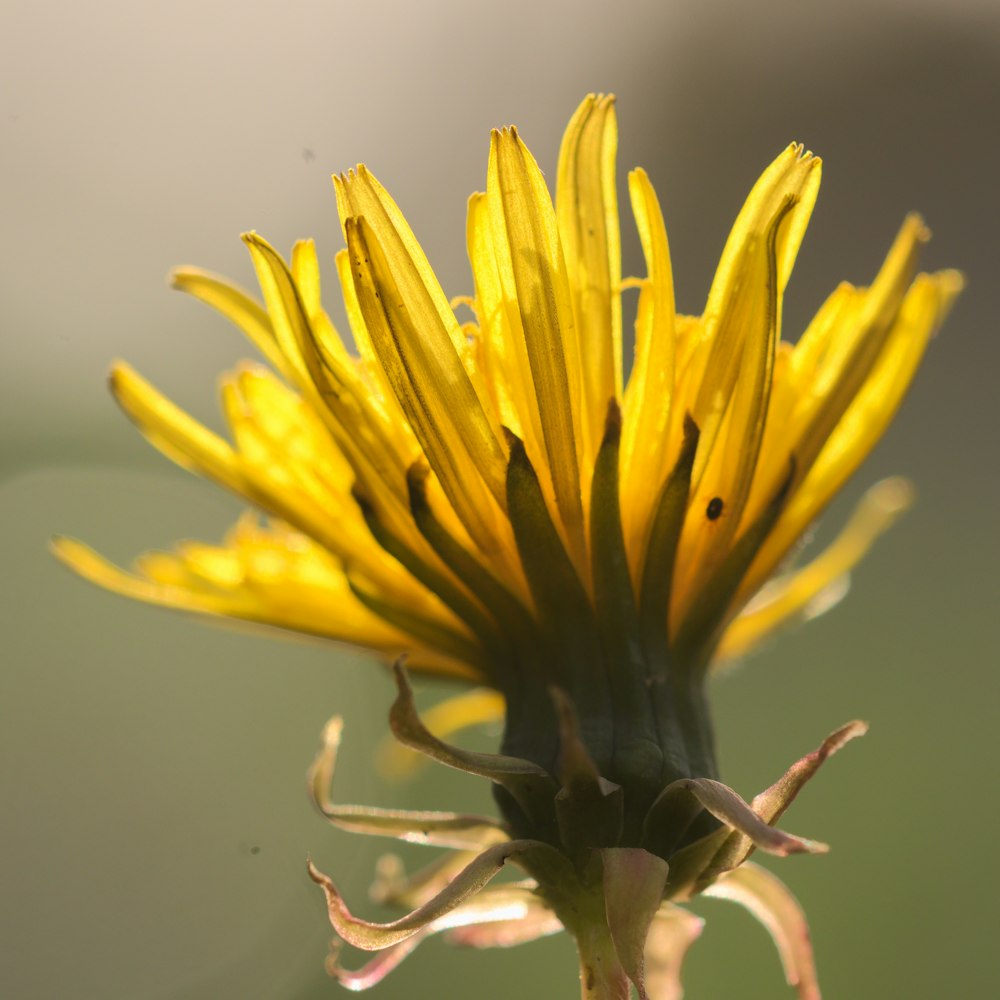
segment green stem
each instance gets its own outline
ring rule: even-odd
[[[619,961],[606,923],[596,921],[576,928],[576,940],[580,962],[581,1000],[627,1000],[630,996],[630,983]]]

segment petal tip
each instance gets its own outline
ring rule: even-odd
[[[904,512],[912,507],[916,499],[916,490],[914,484],[904,477],[894,476],[882,480],[872,486],[869,492],[870,501],[885,515],[896,515]]]
[[[333,884],[327,875],[318,869],[312,860],[311,856],[307,856],[307,872],[311,880],[328,891],[333,889]]]
[[[910,211],[906,216],[904,222],[904,228],[909,231],[914,241],[921,244],[927,243],[931,238],[932,232],[926,223],[921,213],[914,211]]]

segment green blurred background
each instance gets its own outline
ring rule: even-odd
[[[119,560],[179,538],[217,539],[239,511],[238,501],[168,465],[123,420],[103,389],[109,359],[124,356],[180,403],[218,427],[214,378],[249,349],[211,313],[163,287],[170,266],[192,262],[252,283],[239,232],[254,227],[281,248],[312,234],[328,266],[341,242],[328,174],[364,158],[400,203],[450,293],[471,291],[464,251],[465,196],[485,184],[488,128],[514,121],[551,177],[563,125],[586,91],[619,94],[621,172],[645,165],[665,204],[681,309],[699,311],[728,228],[758,171],[793,137],[824,156],[827,177],[786,303],[786,334],[798,330],[838,279],[869,280],[906,210],[921,209],[935,232],[926,263],[965,269],[971,285],[931,352],[899,419],[819,533],[827,537],[865,485],[894,472],[914,478],[920,502],[863,564],[847,601],[827,616],[785,636],[714,688],[724,777],[749,797],[835,726],[857,715],[872,721],[872,734],[833,761],[796,805],[787,825],[835,845],[827,858],[793,858],[777,866],[809,911],[827,998],[920,1000],[996,996],[996,764],[997,362],[997,109],[1000,105],[1000,9],[992,0],[792,2],[402,2],[41,2],[7,0],[0,18],[0,167],[3,175],[1,456],[3,670],[0,674],[2,844],[0,995],[21,1000],[311,1000],[340,992],[321,969],[329,938],[321,896],[304,874],[309,852],[363,912],[374,859],[390,846],[330,831],[306,802],[303,777],[325,718],[338,711],[348,719],[338,792],[345,801],[488,810],[488,791],[463,774],[435,773],[398,788],[377,779],[370,761],[392,696],[387,676],[359,653],[217,628],[111,597],[73,578],[45,553],[51,533],[77,534]],[[576,997],[572,946],[558,937],[511,952],[471,954],[431,941],[370,995],[374,997]],[[698,904],[709,925],[687,961],[690,999],[790,997],[765,932],[729,903]],[[638,246],[625,212],[626,270],[638,269]]]

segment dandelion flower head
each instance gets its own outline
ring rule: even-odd
[[[643,169],[628,173],[628,195],[645,262],[645,276],[622,278],[614,99],[591,94],[574,113],[561,146],[554,195],[515,127],[492,132],[485,192],[469,198],[466,238],[473,293],[450,301],[396,203],[364,165],[333,179],[346,247],[334,261],[352,337],[337,330],[322,306],[318,257],[312,241],[297,242],[288,261],[255,232],[244,235],[260,287],[261,299],[206,271],[181,267],[172,282],[237,324],[269,364],[245,363],[221,380],[229,440],[198,424],[124,363],[112,371],[114,397],[147,438],[169,458],[247,498],[253,508],[219,545],[186,543],[119,569],[76,540],[57,539],[56,552],[77,571],[107,588],[153,603],[316,635],[370,649],[388,662],[405,653],[408,671],[463,680],[474,688],[441,708],[435,736],[417,716],[404,668],[390,722],[401,743],[493,782],[502,819],[337,807],[327,794],[341,724],[330,726],[312,774],[313,797],[335,825],[452,848],[429,875],[380,877],[381,897],[413,910],[398,922],[374,925],[351,914],[328,877],[316,870],[338,938],[379,954],[359,971],[331,959],[332,972],[353,989],[374,984],[432,932],[475,946],[514,944],[566,926],[580,945],[584,996],[617,996],[632,981],[644,997],[679,998],[679,960],[701,923],[678,905],[702,890],[745,904],[775,936],[789,981],[804,999],[819,996],[801,911],[781,882],[746,859],[757,848],[776,854],[819,851],[823,845],[776,830],[774,822],[823,760],[865,727],[855,722],[837,731],[749,804],[719,781],[704,684],[716,665],[744,655],[780,627],[833,602],[848,571],[910,499],[901,479],[876,484],[833,545],[801,567],[787,565],[801,537],[881,438],[962,281],[956,272],[917,274],[917,257],[929,234],[919,216],[907,217],[870,286],[836,286],[804,331],[785,339],[782,300],[819,189],[821,161],[793,143],[766,168],[737,216],[700,316],[677,313],[666,229],[657,194]],[[474,754],[442,741],[441,735],[490,714],[505,719],[501,755]],[[622,299],[636,294],[634,357],[625,363]],[[525,882],[483,888],[509,858],[525,870]]]

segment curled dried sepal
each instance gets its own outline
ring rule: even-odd
[[[375,985],[398,966],[426,937],[447,931],[450,943],[479,948],[515,946],[561,930],[562,925],[536,894],[534,882],[527,881],[485,890],[427,925],[411,936],[384,949],[358,969],[349,969],[340,963],[340,942],[335,942],[326,969],[340,984],[353,991],[362,991]]]
[[[790,767],[780,779],[753,800],[753,809],[766,820],[772,822],[779,818],[793,801],[803,786],[807,783],[826,760],[853,739],[863,736],[868,730],[868,723],[855,719],[831,733],[816,750],[806,755]]]
[[[474,688],[447,698],[433,706],[424,713],[423,720],[428,729],[440,739],[449,739],[455,734],[465,730],[490,724],[497,724],[503,721],[505,709],[504,699],[496,692],[487,688]],[[379,744],[376,761],[378,769],[383,776],[394,781],[411,777],[428,761],[419,753],[401,745],[387,734]]]
[[[543,902],[537,892],[537,884],[532,880],[523,880],[518,882],[495,886],[486,889],[434,923],[433,932],[448,931],[450,940],[456,932],[462,940],[462,932],[474,928],[483,927],[492,929],[481,936],[471,935],[461,942],[479,947],[490,947],[489,940],[496,937],[498,928],[505,924],[515,929],[522,922],[538,923],[528,918],[535,918],[544,913],[552,917],[552,912]],[[512,937],[508,944],[534,939],[523,927],[524,933],[515,941]]]
[[[826,760],[850,741],[864,735],[868,729],[867,723],[855,720],[837,729],[826,738],[817,749],[807,754],[794,763],[779,780],[755,797],[751,805],[753,811],[764,823],[774,823],[792,803],[804,785],[811,779]],[[710,877],[740,866],[758,845],[746,832],[736,829],[721,848],[708,873]]]
[[[653,918],[645,943],[645,988],[649,1000],[682,1000],[683,994],[680,973],[686,951],[701,933],[704,923],[702,919],[672,904],[664,904]]]
[[[480,949],[512,947],[560,932],[564,929],[562,923],[554,913],[537,899],[532,907],[516,919],[507,918],[467,925],[449,930],[445,939],[452,944]]]
[[[714,859],[732,832],[728,826],[721,826],[684,847],[671,856],[670,871],[665,899],[680,902],[688,900],[700,890],[705,878],[705,873],[710,867]]]
[[[401,658],[393,667],[398,695],[390,711],[390,728],[400,742],[443,764],[474,775],[485,777],[504,788],[528,815],[538,817],[545,826],[551,824],[552,802],[558,790],[556,782],[541,766],[521,758],[473,752],[449,745],[435,737],[422,722],[416,709],[412,690]]]
[[[769,853],[781,856],[797,853],[825,853],[829,848],[825,844],[788,834],[771,826],[732,789],[720,782],[705,778],[684,778],[669,784],[649,811],[644,831],[644,842],[654,850],[658,845],[672,844],[679,833],[683,834],[699,811],[703,809],[722,822],[725,826],[689,844],[675,854],[670,850],[672,870],[670,881],[672,895],[685,893],[690,880],[700,881],[717,856],[734,835],[738,835]],[[660,829],[664,824],[674,829]]]
[[[403,909],[414,909],[431,899],[444,889],[449,882],[475,858],[477,851],[451,851],[408,875],[399,856],[394,854],[385,854],[377,861],[374,881],[369,890],[369,896],[374,902]]]
[[[776,876],[753,863],[746,863],[738,869],[724,875],[705,891],[705,895],[733,901],[745,907],[767,929],[776,945],[788,984],[796,988],[800,1000],[821,1000],[809,931],[804,913],[792,894]]]
[[[745,836],[756,846],[769,853],[781,856],[797,853],[825,853],[830,849],[826,844],[788,834],[769,825],[732,789],[720,782],[705,778],[681,779],[679,784],[691,792],[704,808],[722,822]]]
[[[335,940],[326,963],[326,971],[347,989],[356,992],[364,991],[376,985],[398,966],[418,945],[428,935],[426,931],[422,931],[379,952],[371,959],[358,969],[349,969],[340,963],[341,942]]]
[[[333,882],[309,861],[308,869],[310,877],[323,888],[327,901],[329,918],[336,932],[344,941],[362,950],[375,951],[388,948],[411,937],[452,911],[483,888],[500,871],[507,860],[518,854],[545,847],[537,841],[510,841],[492,846],[476,857],[438,894],[400,919],[384,924],[366,921],[354,916],[347,907]]]
[[[321,748],[308,771],[308,785],[311,799],[319,810],[336,826],[347,831],[391,837],[410,842],[475,851],[507,839],[503,827],[489,817],[434,811],[394,810],[353,805],[335,805],[329,795],[343,728],[341,717],[333,717],[324,728]]]
[[[650,926],[660,907],[667,882],[669,867],[666,861],[640,848],[611,848],[601,851],[603,866],[603,886],[606,919],[620,964],[628,977],[636,987],[640,1000],[649,1000],[645,981],[644,952]]]
[[[701,922],[666,901],[684,901],[724,878],[712,895],[741,901],[766,924],[781,951],[788,981],[799,988],[800,1000],[819,1000],[802,911],[778,881],[752,867],[732,873],[756,847],[777,855],[824,851],[826,846],[776,830],[772,825],[829,755],[867,729],[857,721],[838,729],[749,804],[721,782],[706,778],[682,778],[667,785],[648,811],[639,846],[620,846],[621,788],[603,778],[581,737],[575,706],[562,689],[550,688],[561,742],[555,777],[531,762],[508,756],[477,754],[450,746],[428,732],[417,713],[405,671],[396,664],[399,694],[391,712],[395,736],[437,761],[492,779],[550,820],[548,828],[558,847],[539,839],[504,840],[506,829],[486,818],[445,813],[397,811],[333,805],[329,791],[342,729],[339,718],[328,723],[322,748],[310,772],[310,791],[318,807],[340,828],[456,848],[454,852],[407,877],[398,858],[383,858],[371,896],[378,901],[412,909],[404,918],[380,925],[351,915],[332,882],[310,865],[310,874],[325,890],[331,922],[343,942],[382,954],[356,970],[344,968],[335,955],[328,967],[345,987],[360,991],[381,980],[426,936],[446,931],[452,943],[474,947],[508,947],[565,928],[577,939],[586,996],[625,998],[631,981],[642,1000],[680,1000],[679,968],[684,952],[700,931]],[[517,885],[484,888],[510,857],[534,879]]]

